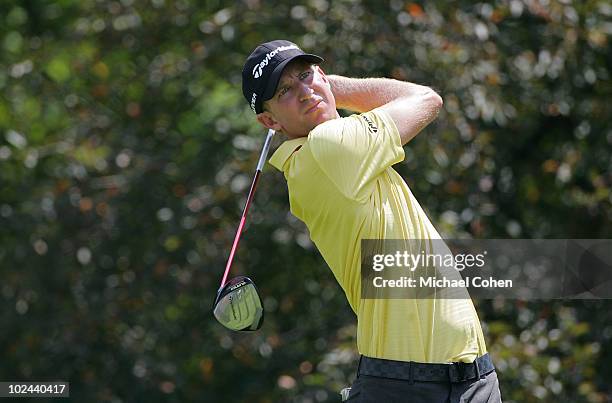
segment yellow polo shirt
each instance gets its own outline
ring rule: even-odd
[[[437,363],[462,361],[470,362],[487,351],[478,316],[470,299],[361,299],[361,239],[441,239],[439,235],[402,178],[391,166],[404,160],[404,153],[397,128],[386,112],[376,109],[364,114],[330,120],[316,127],[306,137],[285,141],[272,156],[269,162],[284,173],[287,182],[291,212],[307,225],[312,239],[339,283],[358,319],[357,342],[359,352],[366,356],[398,360]]]

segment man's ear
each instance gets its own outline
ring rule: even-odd
[[[257,120],[265,127],[269,129],[272,129],[276,131],[280,131],[283,129],[282,128],[281,124],[277,121],[272,113],[268,111],[264,111],[256,116]]]

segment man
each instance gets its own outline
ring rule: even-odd
[[[259,45],[248,58],[243,69],[243,93],[261,125],[282,133],[288,137],[270,159],[270,163],[284,173],[288,186],[291,212],[307,225],[312,239],[337,279],[358,319],[357,342],[361,357],[357,377],[350,392],[349,401],[362,402],[501,402],[497,377],[487,351],[478,317],[470,299],[411,298],[407,299],[366,299],[361,297],[361,239],[440,239],[439,235],[403,180],[391,166],[405,159],[403,147],[436,117],[443,100],[429,87],[383,78],[357,79],[325,74],[319,64],[324,60],[318,56],[305,53],[292,42],[277,40]],[[341,119],[336,108],[348,109],[360,113]]]

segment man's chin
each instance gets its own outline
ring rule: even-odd
[[[296,131],[291,133],[285,132],[287,136],[292,139],[309,136],[308,134],[319,125],[321,124],[339,117],[339,115],[332,115],[321,113],[317,117],[313,119],[305,126],[303,131]]]
[[[339,116],[336,114],[338,113],[334,114],[326,112],[323,112],[318,115],[314,121],[315,123],[313,127],[313,128],[321,124],[330,120],[332,120]]]

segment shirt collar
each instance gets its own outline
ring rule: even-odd
[[[306,136],[284,141],[274,153],[270,159],[269,163],[282,172],[286,163],[290,157],[293,153],[295,151],[305,143],[308,137]]]

